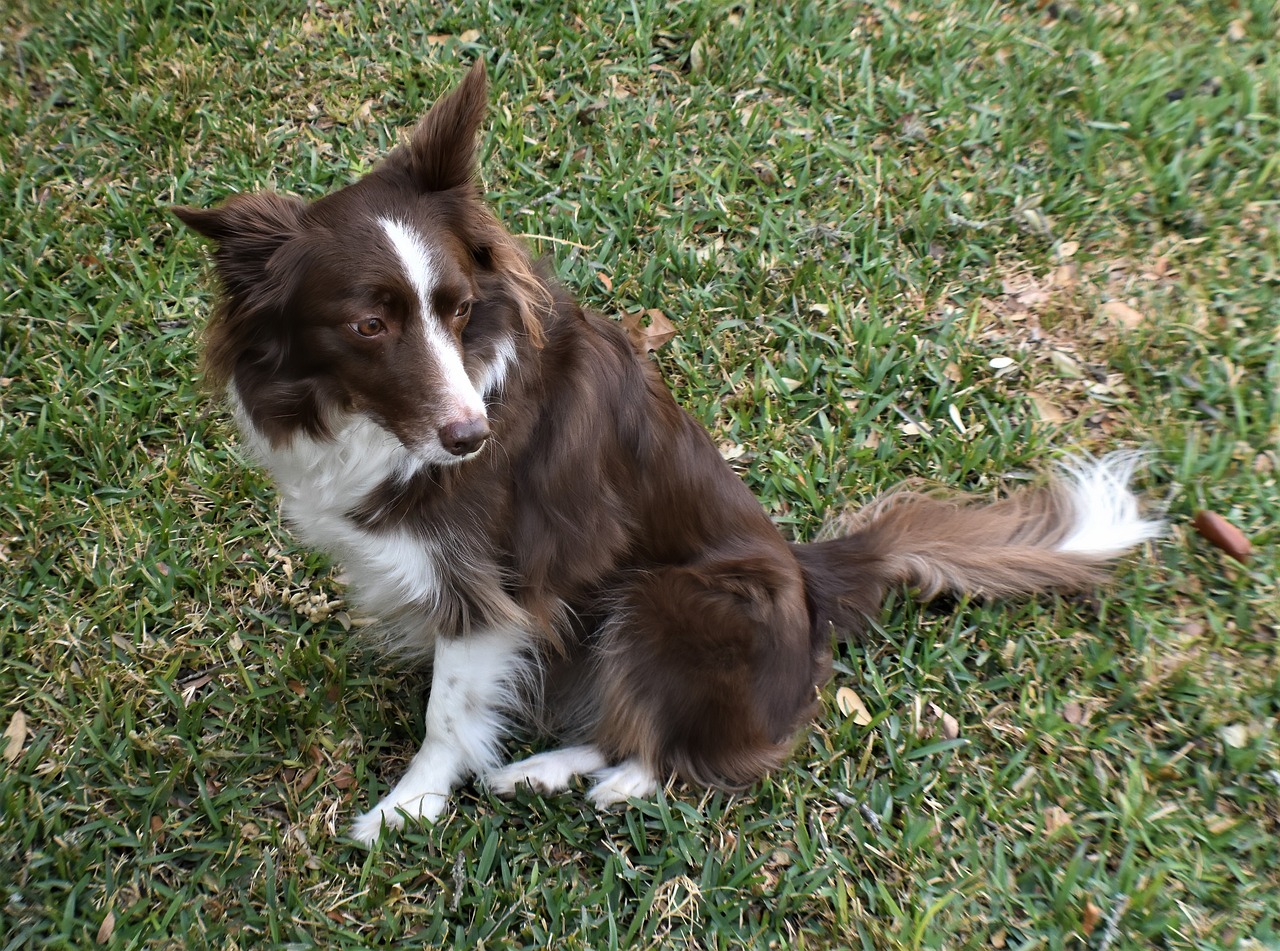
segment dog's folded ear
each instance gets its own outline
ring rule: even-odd
[[[409,162],[412,175],[423,191],[444,191],[469,184],[474,177],[477,161],[476,150],[478,130],[487,110],[487,81],[484,59],[477,62],[459,85],[432,107],[416,127],[408,147]]]
[[[235,195],[217,207],[208,209],[174,206],[171,211],[190,228],[216,242],[215,264],[229,294],[235,297],[263,294],[263,288],[279,285],[279,279],[268,281],[269,263],[279,251],[303,230],[302,220],[306,205],[301,199],[268,192]]]
[[[200,209],[184,206],[172,206],[171,211],[190,228],[221,245],[229,244],[262,244],[264,250],[272,250],[299,231],[305,203],[296,198],[268,192],[235,195],[216,208]]]

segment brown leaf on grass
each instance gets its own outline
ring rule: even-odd
[[[1240,563],[1247,563],[1252,553],[1251,543],[1241,530],[1216,513],[1206,510],[1201,510],[1196,513],[1193,519],[1193,526],[1200,535]]]
[[[27,735],[27,728],[25,715],[22,710],[16,710],[3,734],[5,741],[3,752],[4,762],[11,763],[16,759],[25,743]]]
[[[1086,937],[1095,929],[1101,918],[1101,909],[1091,900],[1086,900],[1082,915],[1081,930]]]
[[[1071,823],[1071,817],[1065,810],[1058,806],[1054,805],[1044,809],[1042,813],[1045,832],[1050,835],[1067,826]]]
[[[114,932],[115,922],[115,917],[113,911],[108,911],[101,924],[96,936],[96,942],[99,944],[105,944],[109,942]]]
[[[1055,287],[1069,290],[1075,288],[1079,281],[1079,268],[1073,263],[1064,263],[1056,267],[1052,273],[1051,278],[1052,283]]]
[[[945,740],[954,740],[960,736],[960,728],[957,718],[942,710],[936,703],[930,702],[927,707],[929,716],[925,722],[920,723],[916,733],[923,738],[933,735],[940,734]],[[937,726],[931,730],[930,725],[936,722]]]
[[[336,788],[344,791],[353,787],[356,782],[354,771],[351,765],[344,763],[339,768],[332,781]]]
[[[1109,321],[1127,329],[1133,329],[1139,326],[1145,321],[1145,317],[1140,311],[1121,301],[1109,301],[1099,306],[1099,314]]]
[[[654,309],[625,314],[622,319],[622,325],[637,350],[643,353],[653,352],[659,349],[676,336],[676,329],[661,310]],[[648,324],[643,323],[647,316]]]
[[[1075,701],[1069,701],[1064,704],[1061,712],[1064,719],[1070,724],[1077,725],[1083,722],[1085,714],[1084,709],[1081,704]]]
[[[959,738],[960,730],[958,722],[951,714],[944,713],[941,718],[941,732],[945,739],[952,740]]]
[[[871,723],[872,717],[859,696],[852,688],[846,686],[838,688],[835,698],[837,707],[846,718],[852,718],[855,723],[860,726],[865,726]]]
[[[295,792],[300,793],[305,792],[314,782],[318,775],[319,769],[313,766],[305,771],[297,780],[295,784]]]
[[[1063,423],[1070,417],[1063,409],[1049,397],[1039,392],[1031,392],[1030,397],[1041,420],[1048,423]]]

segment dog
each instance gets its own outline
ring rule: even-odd
[[[211,209],[174,208],[183,223],[212,241],[221,297],[205,333],[205,375],[231,406],[243,442],[272,475],[294,534],[343,565],[356,603],[381,620],[382,644],[392,655],[431,656],[424,742],[398,783],[351,827],[351,837],[367,846],[408,820],[434,821],[446,811],[452,791],[473,776],[503,795],[524,784],[550,794],[589,776],[588,798],[601,808],[651,794],[672,776],[699,785],[741,790],[781,763],[814,713],[831,672],[833,635],[857,636],[895,585],[928,597],[945,592],[1000,596],[1086,589],[1102,581],[1110,561],[1159,532],[1128,487],[1137,457],[1123,452],[1069,466],[1052,482],[992,503],[898,491],[854,514],[839,536],[806,545],[785,540],[702,428],[676,404],[651,361],[636,351],[618,323],[586,311],[536,264],[484,203],[475,182],[477,138],[489,95],[482,61],[428,111],[408,140],[358,181],[311,203],[270,192],[238,195]],[[503,766],[501,741],[516,723],[548,731],[567,744]]]

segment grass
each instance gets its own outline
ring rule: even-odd
[[[0,435],[0,726],[11,735],[0,761],[0,948],[444,945],[499,947],[1280,948],[1280,688],[1277,523],[1280,109],[1275,12],[1268,3],[825,2],[788,6],[678,2],[476,5],[213,3],[63,5],[17,0],[0,11]],[[197,329],[210,302],[201,247],[164,210],[266,186],[314,197],[361,174],[477,55],[488,59],[496,88],[483,173],[494,204],[592,305],[611,314],[658,308],[680,332],[656,357],[682,402],[706,423],[785,532],[810,538],[824,517],[908,476],[994,493],[1067,449],[1149,448],[1146,494],[1169,514],[1169,537],[1129,561],[1096,600],[920,607],[895,599],[868,643],[841,647],[822,713],[785,769],[735,798],[678,788],[617,813],[595,815],[578,796],[497,800],[469,786],[445,820],[365,853],[338,834],[398,773],[420,734],[425,682],[361,652],[331,567],[284,536],[264,477],[244,466],[224,416],[197,386]],[[1200,507],[1224,514],[1254,539],[1255,559],[1237,566],[1188,529]],[[844,715],[834,698],[852,688],[871,718]]]

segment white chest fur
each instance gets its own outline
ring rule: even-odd
[[[400,530],[366,531],[346,516],[366,495],[388,480],[407,480],[421,465],[395,437],[364,417],[354,417],[337,431],[333,440],[317,440],[298,434],[287,447],[272,447],[252,423],[237,400],[232,404],[242,439],[254,458],[269,470],[281,496],[284,516],[299,541],[327,553],[343,566],[356,602],[366,611],[385,616],[412,605],[430,607],[440,598],[441,580],[438,545],[419,534]]]

